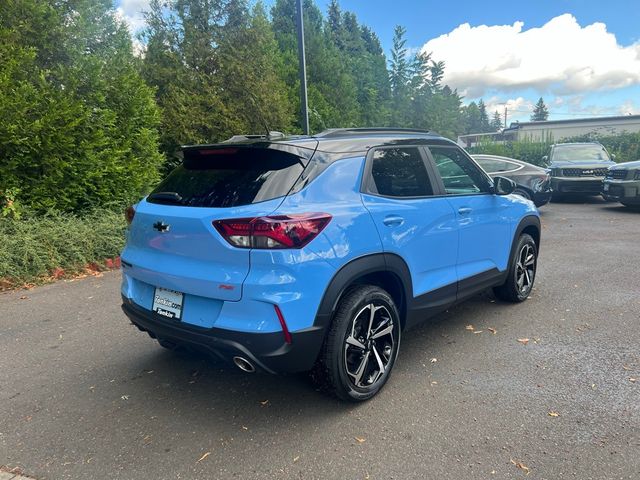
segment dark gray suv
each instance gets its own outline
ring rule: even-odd
[[[636,161],[616,165],[609,168],[605,179],[603,183],[602,196],[609,201],[617,201],[628,207],[640,207],[640,161]]]
[[[603,146],[595,141],[590,143],[568,143],[556,144],[551,147],[549,156],[543,159],[549,166],[554,200],[566,194],[591,195],[599,195],[602,190],[602,184],[609,167],[616,164]]]

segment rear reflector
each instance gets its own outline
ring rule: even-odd
[[[290,332],[289,331],[283,315],[278,305],[274,305],[274,307],[276,314],[278,318],[284,335],[285,341],[288,344],[292,344],[292,337]]]
[[[214,221],[213,225],[224,238],[232,245],[239,248],[274,249],[298,249],[304,247],[320,233],[333,217],[325,213],[305,213],[303,214],[270,216],[253,218],[228,219]]]
[[[125,217],[128,225],[130,225],[132,222],[134,218],[135,214],[135,208],[132,206],[130,206],[126,208],[125,213]]]

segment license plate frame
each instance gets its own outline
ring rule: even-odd
[[[181,320],[183,311],[184,301],[184,293],[159,287],[155,287],[152,308],[153,312],[164,317],[165,318],[173,320]]]

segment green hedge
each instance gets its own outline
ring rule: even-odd
[[[62,268],[67,275],[83,271],[88,264],[93,263],[103,264],[105,259],[116,257],[124,246],[126,224],[123,213],[109,210],[95,210],[82,216],[68,214],[52,213],[41,216],[18,219],[0,218],[0,285],[8,286],[39,282],[50,276],[55,269]]]

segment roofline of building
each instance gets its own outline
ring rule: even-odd
[[[599,117],[573,119],[555,120],[532,122],[512,122],[509,127],[503,131],[508,131],[517,130],[521,127],[526,126],[541,126],[559,124],[586,123],[602,123],[603,121],[632,120],[640,120],[640,115],[621,115],[617,116]]]

